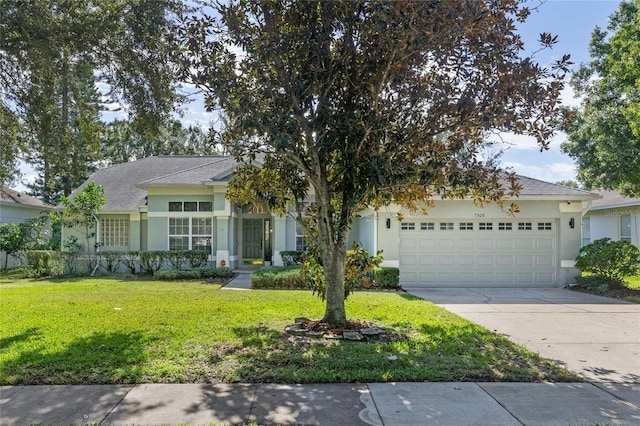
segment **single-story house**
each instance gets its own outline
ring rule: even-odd
[[[364,210],[353,224],[351,236],[371,252],[383,249],[384,266],[399,266],[401,284],[405,286],[485,286],[559,287],[568,284],[579,272],[572,267],[581,243],[580,225],[582,202],[598,198],[595,194],[520,176],[523,189],[516,201],[521,211],[513,218],[500,206],[492,205],[481,208],[465,200],[437,200],[428,215],[412,215],[395,205],[378,211]],[[304,234],[293,217],[273,215],[259,205],[236,205],[225,197],[227,185],[238,165],[232,157],[159,156],[117,165],[97,171],[88,179],[104,186],[107,200],[99,215],[98,238],[102,250],[119,251],[183,249],[209,251],[212,264],[236,268],[247,262],[271,261],[276,265],[282,264],[281,251],[304,248]],[[63,229],[63,241],[75,231]],[[397,221],[398,213],[402,213],[403,221]]]
[[[44,214],[54,210],[54,206],[44,202],[39,199],[19,192],[4,186],[0,186],[0,224],[10,223],[14,223],[18,224],[23,223],[28,220],[36,218]],[[9,257],[9,267],[15,266],[15,259]],[[4,252],[0,252],[0,259],[4,259]]]
[[[607,237],[613,240],[628,241],[640,247],[640,199],[623,196],[619,192],[611,190],[601,190],[596,192],[601,198],[585,202],[582,221],[582,245],[586,245],[596,240]]]

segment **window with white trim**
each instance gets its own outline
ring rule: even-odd
[[[631,242],[631,215],[623,215],[619,216],[620,222],[619,220],[620,240],[625,241]]]
[[[439,228],[441,231],[452,230],[454,229],[454,225],[453,222],[442,222],[439,224]]]
[[[586,245],[590,244],[591,240],[590,235],[590,217],[583,217],[582,220],[582,246],[586,246]]]
[[[177,217],[175,218],[169,218],[169,250],[201,250],[212,253],[212,218],[188,217]]]
[[[296,223],[296,250],[299,251],[306,251],[308,247],[308,245],[305,231],[304,227],[297,222]]]
[[[541,231],[546,230],[552,230],[552,223],[550,222],[538,222],[537,225],[537,230]]]
[[[99,240],[101,245],[108,247],[129,247],[129,218],[100,218],[100,233]]]
[[[498,225],[498,230],[512,230],[512,223],[510,222],[499,222]]]
[[[532,230],[532,223],[530,222],[519,222],[518,225],[518,230]]]
[[[415,222],[402,222],[401,225],[401,230],[415,230]]]
[[[459,230],[473,230],[473,223],[471,222],[460,222],[459,225]]]
[[[213,211],[213,203],[209,201],[198,201],[200,202],[192,201],[168,201],[168,212],[209,212]]]

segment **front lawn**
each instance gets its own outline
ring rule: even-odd
[[[297,317],[320,318],[324,303],[306,291],[244,291],[222,290],[216,285],[193,282],[169,282],[103,279],[40,280],[0,280],[0,385],[33,384],[160,383],[273,382],[299,383],[312,382],[449,381],[577,381],[567,371],[513,343],[419,298],[404,294],[376,293],[355,293],[346,301],[349,318],[377,323],[400,337],[397,341],[383,343],[368,343],[328,340],[299,341],[284,337],[283,329]]]

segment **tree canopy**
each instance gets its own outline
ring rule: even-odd
[[[517,194],[520,188],[515,175],[483,161],[478,154],[488,131],[506,131],[534,136],[544,150],[560,116],[558,99],[569,60],[568,55],[547,69],[524,55],[524,46],[514,24],[527,18],[529,11],[518,1],[355,1],[239,1],[211,5],[217,10],[209,16],[190,18],[176,36],[181,43],[185,73],[207,92],[207,107],[223,109],[229,118],[225,134],[229,149],[240,158],[260,160],[262,169],[249,164],[239,170],[229,192],[234,201],[263,200],[273,211],[283,212],[291,205],[301,205],[311,193],[314,201],[306,212],[315,217],[319,250],[326,281],[326,322],[345,323],[344,282],[349,227],[358,211],[366,206],[380,207],[394,202],[415,210],[428,205],[436,195],[451,198],[469,197],[481,205]],[[543,34],[540,41],[548,47],[555,42],[550,34]]]
[[[152,132],[168,121],[181,98],[176,89],[175,67],[172,61],[173,53],[167,41],[167,34],[171,33],[175,16],[188,10],[184,2],[177,0],[102,0],[97,2],[88,0],[42,0],[36,1],[0,0],[0,122],[3,136],[0,159],[0,177],[4,183],[13,181],[18,173],[16,159],[21,158],[34,165],[39,173],[38,193],[48,201],[60,192],[68,194],[86,178],[87,169],[99,153],[99,108],[115,104],[126,105],[126,112],[138,132]]]
[[[640,0],[634,0],[629,2],[622,2],[617,12],[610,17],[607,31],[597,27],[593,32],[590,47],[591,62],[582,65],[572,77],[571,84],[577,95],[583,97],[581,108],[573,112],[572,120],[566,129],[570,139],[562,145],[562,149],[577,162],[578,170],[578,179],[588,188],[616,189],[627,195],[640,195]]]

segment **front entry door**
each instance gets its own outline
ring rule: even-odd
[[[263,259],[263,219],[243,219],[243,258],[248,259]]]

